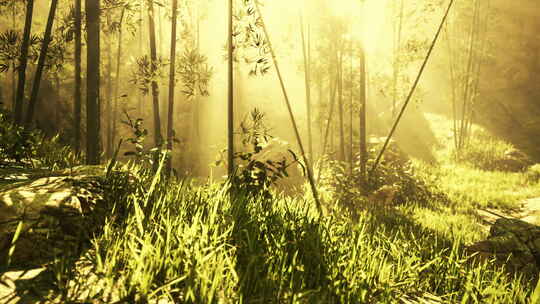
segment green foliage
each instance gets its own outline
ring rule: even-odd
[[[44,167],[52,169],[61,169],[71,167],[77,165],[80,161],[77,156],[73,153],[69,147],[62,144],[59,137],[47,138],[37,130],[28,131],[23,128],[12,123],[8,113],[0,111],[0,161],[17,163],[21,165],[37,168],[38,167]]]
[[[472,126],[473,131],[470,143],[462,152],[463,156],[457,159],[453,149],[452,128],[451,121],[440,116],[428,115],[427,118],[431,121],[435,134],[442,145],[435,153],[438,165],[421,164],[421,173],[447,195],[450,201],[454,202],[463,209],[468,209],[470,213],[479,208],[489,207],[503,209],[518,209],[522,200],[533,197],[540,196],[540,188],[536,182],[521,171],[509,172],[494,165],[499,162],[506,161],[508,157],[507,151],[516,151],[511,145],[494,137],[476,126]]]
[[[153,81],[157,81],[164,77],[164,70],[167,64],[163,58],[159,58],[155,61],[152,61],[150,57],[146,55],[136,58],[136,66],[134,71],[132,71],[132,77],[130,81],[134,84],[137,85],[144,95],[147,95],[150,91],[150,86]]]
[[[264,75],[270,70],[271,66],[268,43],[263,31],[262,26],[256,11],[255,1],[262,5],[260,0],[239,0],[234,6],[233,39],[233,44],[234,48],[233,59],[236,62],[243,62],[249,65],[249,75],[253,76],[260,75]]]
[[[144,128],[143,122],[143,118],[138,118],[134,120],[130,117],[127,111],[123,111],[126,119],[121,122],[126,125],[130,128],[133,137],[128,138],[127,142],[131,143],[134,149],[124,153],[125,156],[133,157],[136,161],[144,166],[151,167],[154,165],[156,158],[156,153],[158,153],[158,146],[151,149],[144,149],[144,140],[148,134],[148,130]]]
[[[207,65],[207,57],[201,54],[196,49],[186,49],[179,59],[178,64],[177,72],[181,77],[184,87],[182,91],[189,99],[197,95],[205,96],[209,96],[208,85],[214,71]]]
[[[339,204],[347,206],[353,210],[357,210],[367,203],[380,203],[378,202],[370,202],[370,195],[384,187],[390,187],[396,191],[392,200],[392,204],[402,204],[410,202],[421,203],[425,203],[436,198],[440,198],[440,194],[438,194],[428,187],[424,178],[416,173],[413,164],[409,159],[395,144],[391,144],[387,150],[383,159],[375,172],[371,172],[371,176],[366,180],[361,177],[359,158],[357,155],[354,167],[351,175],[349,170],[349,166],[342,162],[323,159],[327,167],[321,175],[321,187],[332,193],[329,195]],[[368,160],[368,169],[372,166],[379,150],[380,152],[381,144],[370,144],[368,151],[369,155]]]
[[[448,239],[428,229],[422,228],[401,215],[382,217],[362,213],[357,224],[338,214],[324,218],[316,217],[308,202],[285,199],[262,200],[259,196],[247,195],[216,185],[197,187],[187,181],[176,183],[159,182],[159,172],[151,176],[137,166],[128,166],[124,175],[116,175],[108,182],[123,185],[130,179],[136,189],[109,197],[109,201],[116,204],[115,215],[122,208],[122,216],[107,220],[102,234],[94,239],[90,249],[74,268],[47,266],[54,274],[59,289],[69,291],[57,296],[61,302],[117,302],[142,303],[162,301],[181,303],[425,303],[527,303],[534,287],[521,278],[506,275],[501,268],[485,263],[472,263],[462,248],[462,240],[458,237]]]
[[[0,159],[3,161],[14,161],[17,163],[23,163],[30,166],[32,165],[32,159],[37,158],[37,150],[40,140],[39,135],[35,132],[27,132],[21,127],[13,124],[8,116],[6,112],[0,112]]]
[[[12,30],[8,30],[0,34],[0,73],[6,72],[10,70],[15,71],[18,66],[20,55],[22,40],[22,36],[19,32]],[[29,46],[28,61],[31,63],[37,61],[41,44],[41,38],[35,34],[30,37]]]
[[[478,131],[471,135],[468,144],[459,151],[460,152],[453,157],[456,157],[458,161],[472,166],[479,169],[493,171],[508,171],[512,172],[517,171],[521,171],[530,165],[530,162],[524,154],[516,150],[512,145],[494,137],[486,132],[478,130]]]
[[[265,117],[256,107],[245,120],[241,124],[241,136],[244,150],[235,152],[234,155],[238,169],[232,181],[233,189],[238,190],[257,195],[261,194],[265,197],[270,198],[270,187],[275,184],[281,179],[288,177],[287,169],[291,166],[299,162],[295,153],[286,147],[286,144],[281,142],[270,135],[264,121]]]
[[[528,169],[526,172],[527,180],[531,183],[536,183],[540,182],[540,164],[536,164],[532,166],[528,168]]]

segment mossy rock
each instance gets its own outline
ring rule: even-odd
[[[13,183],[4,185],[0,190],[0,266],[7,262],[7,253],[12,245],[15,232],[20,224],[22,233],[14,245],[14,249],[10,264],[40,265],[45,261],[59,255],[67,253],[80,248],[80,242],[86,241],[92,233],[100,228],[104,218],[101,211],[106,209],[104,198],[105,193],[103,168],[93,167],[82,167],[72,171],[69,175],[65,172],[36,172],[19,170],[18,176]]]
[[[490,234],[487,240],[475,243],[467,248],[468,253],[477,253],[477,258],[484,259],[495,258],[497,262],[505,265],[511,272],[519,272],[527,274],[536,274],[540,269],[540,227],[517,219],[501,218],[496,221],[490,230]]]

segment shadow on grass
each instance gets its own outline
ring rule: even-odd
[[[305,292],[321,290],[331,283],[328,279],[328,266],[323,255],[325,250],[321,234],[322,226],[317,222],[299,214],[294,214],[289,210],[277,210],[277,207],[271,205],[272,201],[267,199],[253,198],[248,204],[242,206],[236,202],[233,211],[235,218],[235,223],[231,244],[237,248],[237,256],[236,271],[239,277],[239,291],[241,302],[246,303],[280,303],[287,300],[292,301],[293,295]],[[309,303],[333,303],[331,298],[315,301],[313,297]]]

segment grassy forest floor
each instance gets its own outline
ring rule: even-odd
[[[466,246],[486,238],[494,213],[506,216],[528,217],[534,222],[534,212],[523,209],[525,200],[540,197],[540,170],[508,172],[492,168],[511,146],[494,139],[479,128],[460,162],[451,153],[450,123],[437,116],[430,116],[441,144],[436,151],[437,165],[415,161],[407,168],[404,185],[412,185],[405,189],[396,204],[369,207],[366,199],[350,191],[345,194],[327,177],[333,175],[330,167],[319,185],[329,213],[321,218],[307,192],[291,198],[277,194],[267,197],[236,191],[230,192],[227,184],[185,180],[167,181],[137,164],[121,164],[103,169],[106,187],[105,199],[111,208],[100,230],[74,254],[65,252],[40,267],[34,266],[30,276],[20,267],[10,267],[2,277],[5,285],[0,288],[0,294],[7,303],[30,303],[39,301],[57,303],[459,303],[538,303],[540,290],[534,291],[536,278],[506,271],[504,267],[492,261],[476,261],[466,251]],[[11,183],[4,178],[0,186],[9,188]],[[527,206],[534,206],[534,199]]]

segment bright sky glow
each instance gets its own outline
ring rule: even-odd
[[[368,0],[364,1],[356,0],[327,0],[330,6],[334,15],[347,19],[352,19],[354,34],[353,32],[353,37],[363,42],[365,49],[368,54],[376,53],[382,42],[381,35],[387,23],[386,20],[390,12],[388,9],[388,2],[383,0]]]

